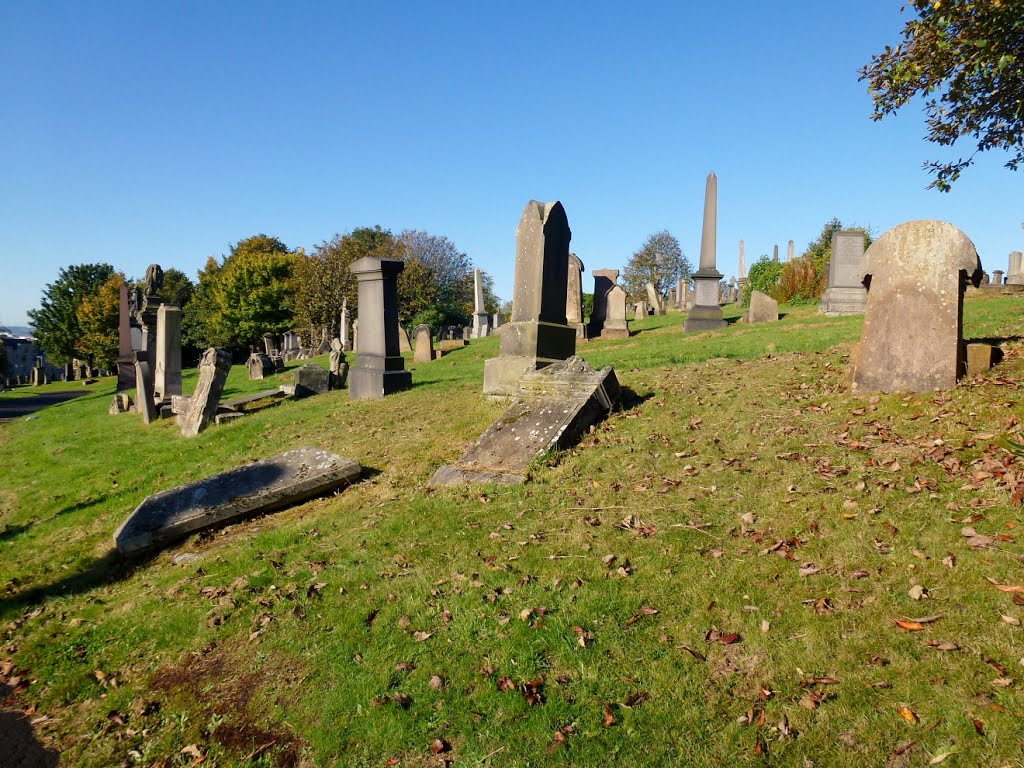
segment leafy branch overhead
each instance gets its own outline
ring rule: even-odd
[[[860,70],[860,79],[867,81],[874,104],[872,119],[878,120],[895,113],[919,96],[924,98],[928,141],[948,147],[964,137],[977,143],[970,155],[948,162],[929,161],[923,165],[935,178],[929,186],[947,192],[979,152],[995,149],[1010,153],[1005,167],[1017,171],[1024,162],[1024,13],[1018,0],[910,0],[919,17],[906,23],[899,44],[873,56],[870,63]]]

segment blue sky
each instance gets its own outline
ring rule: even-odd
[[[719,177],[718,269],[735,274],[739,239],[745,239],[748,262],[793,238],[799,253],[832,216],[879,231],[917,217],[949,220],[973,238],[986,269],[1005,269],[1009,251],[1024,249],[1024,174],[1004,170],[1000,155],[984,156],[947,195],[930,190],[921,163],[948,155],[925,141],[920,109],[875,124],[857,69],[886,44],[898,41],[901,0],[642,4],[632,10],[621,3],[229,3],[42,3],[7,0],[0,7],[0,323],[20,325],[62,265],[103,260],[136,277],[152,262],[194,273],[209,256],[227,253],[229,244],[261,231],[306,249],[356,225],[415,228],[446,236],[495,277],[498,294],[511,299],[515,226],[528,199],[563,201],[573,232],[572,247],[590,270],[622,266],[650,233],[666,227],[678,237],[690,262],[698,262],[704,179],[712,168]]]

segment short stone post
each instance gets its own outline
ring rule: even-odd
[[[182,394],[181,329],[182,311],[175,305],[161,304],[157,311],[156,369],[153,389],[155,399],[168,400],[173,396]]]

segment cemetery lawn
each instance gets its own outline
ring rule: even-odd
[[[480,396],[484,359],[497,354],[497,339],[481,340],[429,364],[412,365],[414,389],[376,402],[349,402],[347,391],[280,403],[186,441],[169,420],[144,427],[136,414],[107,415],[115,383],[106,378],[81,397],[0,426],[0,690],[17,689],[7,706],[29,711],[39,739],[59,749],[68,766],[709,766],[1021,765],[1024,727],[1024,528],[1020,528],[1024,470],[1021,429],[1024,299],[972,296],[966,302],[965,337],[1002,342],[1006,355],[1001,365],[947,393],[851,396],[846,383],[849,346],[859,338],[861,317],[825,319],[813,307],[785,308],[780,322],[684,337],[679,313],[641,321],[629,340],[581,343],[579,353],[596,366],[613,364],[628,397],[573,450],[537,461],[527,486],[427,489],[432,472],[456,458],[503,410]],[[336,495],[190,539],[138,564],[109,555],[113,531],[146,495],[305,444],[354,458],[368,470],[364,480]],[[248,382],[243,365],[233,368],[224,397],[274,387],[292,376],[293,365],[267,382]]]

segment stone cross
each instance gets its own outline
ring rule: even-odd
[[[356,362],[350,376],[349,391],[351,399],[379,399],[385,396],[412,387],[411,374],[404,369],[404,360],[400,354],[397,282],[398,276],[404,268],[404,262],[400,260],[365,257],[351,264],[350,271],[356,276],[358,284],[359,337]]]
[[[513,304],[511,318],[500,330],[500,355],[485,362],[484,393],[490,397],[502,398],[516,396],[520,377],[529,370],[539,369],[575,354],[576,330],[567,326],[566,303],[568,280],[568,258],[571,233],[565,211],[560,201],[544,203],[530,200],[524,209],[516,234],[516,259]]]
[[[965,371],[966,354],[962,337],[963,295],[968,281],[978,286],[983,270],[975,246],[963,232],[948,222],[920,220],[902,224],[887,231],[873,243],[865,254],[864,281],[868,287],[868,299],[860,345],[851,355],[853,392],[886,391],[927,391],[953,388]]]
[[[414,362],[419,363],[431,362],[435,357],[433,346],[433,334],[430,326],[425,324],[420,324],[413,330],[415,348],[414,357]]]
[[[199,377],[194,394],[189,398],[184,412],[179,417],[182,436],[193,437],[199,434],[214,418],[231,364],[231,355],[226,351],[210,347],[203,355],[199,368]]]
[[[156,370],[153,391],[154,397],[159,400],[169,400],[173,395],[182,395],[181,325],[182,311],[176,305],[161,304],[157,312]]]
[[[867,291],[862,281],[865,250],[865,234],[859,230],[840,230],[833,234],[831,244],[831,255],[828,268],[828,280],[827,287],[819,307],[819,311],[829,316],[840,316],[864,313],[867,303]]]
[[[620,270],[612,269],[599,269],[592,272],[595,281],[594,288],[594,303],[588,330],[588,338],[595,338],[600,337],[604,324],[607,311],[606,306],[606,297],[608,292],[617,282]]]
[[[573,253],[569,253],[568,258],[567,291],[566,300],[566,319],[569,326],[574,328],[578,339],[586,337],[586,328],[583,323],[582,284],[582,273],[584,269],[583,262]]]
[[[715,330],[726,326],[719,300],[719,283],[722,278],[716,267],[717,193],[717,176],[712,172],[707,176],[706,185],[699,270],[692,275],[695,285],[695,302],[684,323],[683,332]]]

